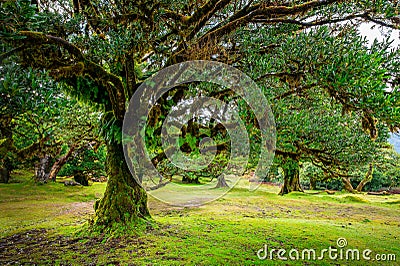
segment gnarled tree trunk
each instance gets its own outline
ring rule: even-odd
[[[51,156],[47,154],[43,156],[45,157],[40,158],[39,162],[36,164],[35,171],[35,180],[36,182],[45,183],[49,180],[49,170],[51,158]]]
[[[342,182],[343,180],[344,187],[348,192],[355,193],[357,192],[353,187],[349,179],[350,178],[344,177],[342,177]]]
[[[217,181],[218,180],[217,184],[215,188],[220,188],[229,187],[225,179],[225,178],[224,174],[222,174],[219,176],[218,177]]]
[[[107,144],[107,173],[109,179],[105,193],[103,198],[95,204],[95,216],[92,222],[95,229],[113,229],[113,224],[116,223],[134,226],[142,219],[150,218],[150,214],[147,207],[147,195],[145,191],[135,179],[132,175],[125,160],[122,144],[115,141]]]
[[[5,168],[0,168],[0,183],[8,183],[10,176],[10,172],[7,168],[3,167]]]
[[[74,180],[78,183],[84,186],[88,186],[89,185],[88,178],[83,171],[79,170],[80,171],[76,171],[72,174],[74,175]]]
[[[310,184],[309,182],[310,188],[308,189],[312,190],[316,190],[316,188],[317,178],[313,176],[311,176],[310,179]]]
[[[10,151],[13,152],[14,150],[13,140],[13,136],[10,124],[11,124],[12,118],[11,116],[2,115],[0,118],[0,138],[1,142],[0,147],[0,183],[8,183],[10,176],[11,172],[13,168],[12,160],[7,156]]]
[[[284,183],[279,194],[280,195],[288,194],[288,193],[296,191],[303,192],[303,190],[300,185],[299,175],[300,169],[299,162],[296,160],[289,157],[287,157],[284,162],[282,166],[284,174]]]
[[[76,147],[76,144],[72,145],[68,152],[63,156],[62,156],[56,160],[51,169],[49,173],[49,174],[48,178],[53,181],[56,181],[56,177],[58,173],[68,160],[74,151]]]
[[[369,168],[364,178],[359,184],[356,189],[358,191],[356,192],[361,192],[365,185],[372,180],[373,176],[373,165],[371,162],[369,165]]]

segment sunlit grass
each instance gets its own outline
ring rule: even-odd
[[[400,195],[376,196],[338,192],[334,195],[294,193],[282,197],[277,195],[280,187],[262,184],[257,191],[249,191],[249,184],[247,180],[243,180],[223,197],[211,203],[198,207],[172,207],[149,196],[149,207],[157,226],[138,236],[131,236],[110,240],[78,236],[73,233],[81,230],[92,213],[94,200],[101,197],[106,185],[105,183],[95,183],[88,187],[67,187],[60,183],[36,185],[29,179],[30,172],[23,172],[18,175],[20,183],[0,184],[0,235],[4,237],[39,229],[46,229],[45,233],[32,238],[30,242],[16,242],[6,259],[26,263],[72,264],[76,265],[93,263],[98,264],[113,263],[147,265],[325,265],[366,265],[366,261],[334,261],[330,260],[301,262],[297,261],[259,260],[256,254],[266,243],[270,248],[299,249],[312,248],[318,250],[336,246],[337,239],[341,237],[348,241],[348,248],[371,249],[375,253],[394,253],[400,260],[400,211]],[[394,261],[383,263],[374,262],[370,265],[396,265]],[[18,252],[19,248],[26,252]]]

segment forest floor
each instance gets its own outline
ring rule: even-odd
[[[400,265],[400,195],[377,196],[339,192],[334,195],[294,193],[282,197],[277,195],[279,187],[264,184],[255,192],[247,191],[247,180],[243,180],[225,196],[211,203],[198,207],[172,207],[150,197],[149,207],[156,226],[141,234],[107,239],[103,237],[93,237],[82,235],[82,229],[92,214],[94,201],[102,197],[106,183],[94,183],[88,187],[69,187],[59,183],[36,185],[29,178],[31,173],[24,171],[16,171],[12,178],[13,183],[0,185],[0,265],[16,265],[20,264],[35,265],[53,264],[60,265],[368,265]],[[338,258],[331,259],[327,251],[321,255],[322,249],[338,249]],[[256,254],[263,255],[266,244],[269,252],[273,249],[272,256],[261,260]],[[302,251],[311,249],[316,250],[316,258],[309,258],[306,251],[302,260]],[[287,260],[278,259],[277,249],[284,249]],[[361,256],[365,249],[370,249],[371,253],[366,255],[372,259],[368,262]],[[360,259],[351,255],[354,248],[360,251]],[[299,260],[290,260],[289,255],[296,256],[295,248],[299,253]],[[342,237],[340,245],[347,241],[347,246],[338,246],[337,240]],[[378,262],[377,258],[386,258]]]

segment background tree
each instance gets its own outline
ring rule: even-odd
[[[74,176],[74,180],[79,183],[83,185],[89,185],[89,180],[97,182],[103,182],[107,180],[105,177],[105,169],[106,151],[105,146],[100,143],[102,142],[91,141],[93,142],[89,142],[75,150],[67,161],[60,170],[59,175],[62,176]]]
[[[396,105],[398,101],[398,90],[387,84],[393,68],[399,61],[399,51],[390,52],[388,48],[389,43],[374,43],[369,47],[365,38],[358,36],[356,29],[351,29],[346,26],[334,26],[335,35],[329,27],[319,27],[306,33],[301,33],[274,44],[277,48],[261,55],[257,43],[252,40],[247,43],[248,58],[253,75],[260,83],[269,97],[276,121],[278,134],[277,138],[276,163],[284,169],[284,184],[280,193],[284,194],[293,191],[302,191],[299,181],[299,162],[310,161],[331,175],[342,178],[349,191],[355,191],[348,180],[350,168],[356,166],[361,167],[373,162],[378,155],[376,149],[387,142],[388,134],[386,128],[396,128],[396,122],[399,118],[399,111]],[[271,38],[274,29],[265,32],[260,38]]]
[[[40,79],[43,73],[35,72],[31,69],[24,71],[16,65],[12,63],[7,65],[2,66],[0,70],[3,78],[0,83],[1,123],[0,132],[1,142],[0,146],[1,152],[1,163],[8,173],[15,167],[15,161],[22,161],[33,156],[39,150],[44,148],[46,140],[48,141],[49,136],[45,134],[41,134],[33,136],[30,131],[22,133],[23,132],[15,132],[20,118],[29,116],[41,114],[50,102],[54,104],[53,93],[56,85],[50,80]],[[26,133],[31,134],[28,136],[15,135],[16,133],[22,134]],[[15,142],[16,138],[20,140],[17,144]],[[22,124],[26,123],[25,120]]]
[[[2,69],[4,75],[0,85],[3,123],[2,130],[4,138],[1,145],[4,162],[11,161],[23,163],[27,160],[35,165],[35,177],[36,181],[44,183],[50,180],[55,181],[58,172],[75,151],[91,142],[100,143],[96,135],[100,114],[80,103],[63,95],[60,87],[50,80],[46,74],[31,70],[27,72],[14,65],[6,65]]]
[[[368,165],[350,167],[349,171],[346,175],[346,182],[343,182],[342,177],[335,176],[310,163],[303,163],[300,175],[302,186],[315,190],[316,189],[325,189],[336,190],[349,189],[350,192],[373,191],[378,191],[383,190],[390,191],[399,186],[399,176],[398,172],[399,166],[399,156],[392,148],[385,146],[387,147],[380,148],[373,164],[366,164]]]
[[[305,72],[307,83],[313,82],[318,83],[315,87],[330,99],[341,105],[343,110],[359,113],[372,138],[377,137],[375,118],[392,130],[397,129],[399,112],[397,93],[384,94],[385,84],[380,82],[383,76],[398,86],[398,59],[394,58],[395,53],[381,54],[380,69],[384,72],[371,82],[374,86],[368,86],[365,75],[357,76],[357,56],[363,53],[350,44],[337,56],[339,50],[329,50],[329,43],[353,41],[341,26],[332,27],[325,31],[321,43],[315,42],[296,42],[297,38],[308,40],[308,29],[350,20],[354,22],[369,21],[391,28],[398,28],[398,3],[394,1],[329,0],[325,1],[236,1],[220,0],[198,1],[139,1],[105,2],[101,0],[78,1],[72,3],[63,1],[56,5],[52,2],[41,1],[39,6],[31,7],[27,1],[5,2],[1,6],[2,61],[9,60],[17,62],[22,66],[49,70],[54,80],[68,84],[70,93],[94,104],[101,104],[105,114],[102,121],[108,154],[107,158],[109,181],[104,197],[96,206],[96,216],[92,224],[101,228],[112,228],[115,221],[128,225],[150,216],[146,204],[146,194],[137,182],[140,168],[135,170],[132,177],[124,160],[121,142],[121,129],[126,102],[145,78],[165,66],[193,59],[210,59],[232,64],[255,78],[274,72],[283,72],[288,84],[281,93],[298,95],[302,89],[296,85],[301,79],[301,71]],[[301,57],[300,63],[285,57],[272,57],[296,49],[295,56]],[[375,49],[363,62],[367,68],[371,57],[380,55]],[[263,62],[261,55],[269,55],[271,59]],[[179,102],[179,90],[175,90],[176,96],[174,101]],[[309,63],[318,60],[320,64],[311,63],[312,68],[307,68]],[[316,44],[317,50],[320,54],[312,53]],[[345,74],[353,66],[351,73]],[[252,56],[247,53],[250,48]],[[280,87],[272,87],[279,91]],[[381,48],[378,44],[374,49]]]

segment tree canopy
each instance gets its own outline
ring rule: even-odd
[[[298,1],[238,1],[220,0],[198,1],[106,1],[102,0],[40,1],[17,0],[2,2],[0,10],[1,68],[11,64],[46,71],[52,80],[62,84],[69,94],[100,108],[102,112],[102,132],[107,144],[107,169],[110,178],[104,198],[95,205],[96,215],[92,224],[101,228],[112,228],[114,223],[136,224],[149,216],[146,201],[146,194],[137,182],[140,169],[134,169],[133,178],[125,161],[121,141],[121,129],[127,102],[145,79],[164,67],[190,60],[213,60],[229,64],[243,71],[261,86],[275,114],[278,140],[276,153],[286,177],[283,193],[298,189],[295,178],[299,160],[308,160],[333,173],[343,173],[347,165],[356,162],[369,163],[376,144],[373,140],[385,137],[385,128],[394,131],[398,130],[400,121],[399,84],[399,48],[392,49],[387,41],[369,45],[356,29],[358,24],[370,21],[385,30],[397,30],[400,26],[398,1],[324,0]],[[164,119],[170,108],[192,92],[186,86],[171,90],[161,98],[159,118]],[[235,96],[230,93],[220,98],[226,101],[232,100]],[[248,123],[257,128],[257,122],[248,118]]]

